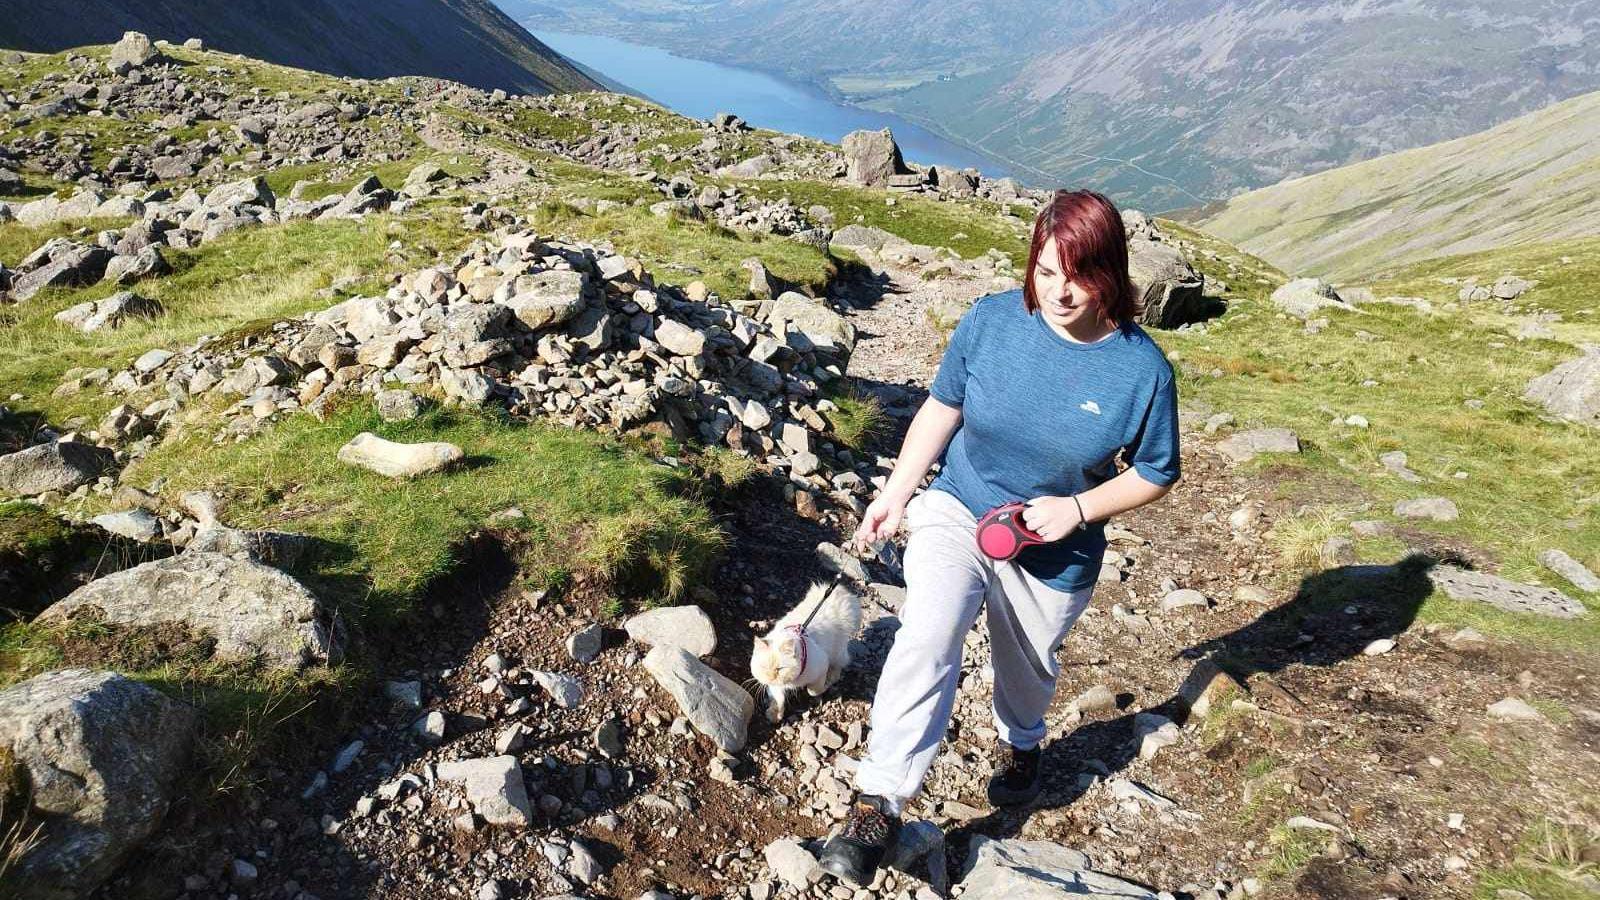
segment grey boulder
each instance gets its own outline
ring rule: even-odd
[[[1154,327],[1171,328],[1201,319],[1203,299],[1203,280],[1190,266],[1181,253],[1170,244],[1151,240],[1135,239],[1129,241],[1129,274],[1141,303],[1140,323]]]
[[[509,307],[517,320],[530,330],[535,330],[566,323],[584,309],[586,276],[574,270],[551,270],[529,275],[520,276],[508,285],[503,305]]]
[[[87,333],[99,331],[103,329],[120,327],[126,319],[134,317],[151,318],[161,315],[163,309],[158,302],[137,295],[130,291],[121,291],[106,298],[95,301],[84,301],[54,315],[54,320]]]
[[[781,294],[772,304],[769,319],[775,333],[781,335],[791,326],[804,335],[817,349],[831,351],[847,357],[852,351],[856,340],[856,330],[849,320],[821,302],[794,291],[789,291]]]
[[[716,646],[716,634],[709,616],[698,606],[684,605],[649,610],[632,617],[623,626],[630,638],[650,646],[668,646],[680,648],[697,657],[703,657],[712,653]]]
[[[890,176],[904,173],[906,169],[899,149],[889,129],[885,128],[877,131],[860,130],[849,133],[842,138],[841,146],[847,165],[847,178],[857,184],[873,187],[886,187]]]
[[[94,580],[41,612],[41,622],[62,621],[93,615],[110,624],[148,627],[174,623],[214,638],[216,656],[229,659],[257,659],[270,666],[292,668],[329,660],[333,641],[316,597],[290,575],[255,562],[201,550],[150,562]]]
[[[143,684],[115,673],[69,669],[47,672],[0,692],[0,745],[8,748],[32,785],[32,811],[43,821],[42,841],[22,858],[10,875],[23,895],[38,900],[72,900],[90,894],[159,826],[186,766],[197,718],[192,708]]]
[[[1565,419],[1593,427],[1600,427],[1600,345],[1585,345],[1583,355],[1563,363],[1544,375],[1532,379],[1526,386],[1523,398],[1540,405],[1550,412]]]
[[[137,31],[127,31],[113,47],[106,65],[113,71],[126,71],[126,69],[144,66],[157,58],[159,54],[148,36]]]
[[[1271,302],[1285,312],[1298,318],[1305,319],[1324,307],[1354,308],[1344,302],[1332,286],[1318,278],[1299,278],[1288,282],[1276,289],[1271,296]]]
[[[718,748],[730,753],[738,753],[746,742],[748,724],[755,710],[754,699],[738,685],[713,670],[680,647],[656,646],[645,656],[644,667],[673,698],[694,727],[712,740]]]
[[[111,456],[107,451],[89,444],[66,441],[58,441],[37,445],[0,457],[0,496],[32,496],[49,491],[68,491],[94,480],[109,464]]]
[[[1089,869],[1089,858],[1082,853],[1047,841],[998,840],[978,834],[972,840],[968,857],[963,867],[963,900],[1058,900],[1063,897],[1082,898],[1115,898],[1119,900],[1158,900],[1157,893],[1127,881]]]

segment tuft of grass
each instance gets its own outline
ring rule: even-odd
[[[1284,518],[1274,523],[1271,530],[1270,543],[1277,554],[1281,569],[1289,573],[1304,574],[1322,569],[1321,550],[1328,538],[1345,533],[1347,524],[1338,511],[1324,507],[1319,507],[1302,515]]]
[[[829,398],[837,408],[827,411],[824,415],[834,436],[839,442],[853,451],[862,451],[876,435],[882,434],[887,425],[887,417],[877,396],[860,392],[852,387],[846,390],[830,392]]]
[[[706,447],[695,456],[694,463],[708,478],[720,483],[721,488],[729,490],[736,489],[745,484],[760,471],[759,464],[749,456],[734,451],[730,448],[714,445]]]
[[[1475,896],[1481,900],[1496,900],[1499,890],[1517,890],[1542,900],[1592,900],[1594,893],[1577,879],[1600,875],[1600,829],[1589,823],[1565,821],[1546,817],[1529,828],[1521,843],[1518,856],[1510,867],[1487,874],[1478,884]]]
[[[1264,864],[1258,871],[1258,878],[1268,882],[1289,877],[1300,871],[1308,863],[1322,853],[1327,844],[1328,834],[1319,831],[1288,828],[1284,826],[1276,826],[1267,835],[1266,848],[1269,854]]]
[[[1245,766],[1242,775],[1245,780],[1257,778],[1268,774],[1274,771],[1282,765],[1282,761],[1272,754],[1268,753],[1253,759]]]
[[[43,822],[34,818],[32,811],[32,793],[25,770],[16,760],[10,747],[0,745],[0,898],[21,897],[20,887],[11,876],[24,858],[42,839]]]

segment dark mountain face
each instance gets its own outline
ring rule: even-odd
[[[601,87],[485,0],[133,0],[21,0],[0,4],[0,47],[48,52],[88,44],[115,42],[125,31],[134,30],[177,42],[196,36],[213,48],[337,75],[376,78],[398,75],[422,75],[450,79],[481,88],[538,94],[576,90],[595,90]]]

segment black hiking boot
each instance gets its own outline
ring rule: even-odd
[[[1042,786],[1042,750],[1038,747],[1028,750],[1020,750],[1002,742],[1001,746],[1006,757],[988,783],[988,799],[996,806],[1022,806],[1032,802],[1040,793]]]
[[[826,872],[859,888],[869,886],[890,849],[894,846],[900,825],[899,816],[886,813],[882,797],[862,794],[853,804],[847,816],[843,830],[827,842],[819,858],[820,867]]]

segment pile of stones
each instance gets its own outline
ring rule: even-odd
[[[382,296],[353,297],[327,309],[276,324],[270,334],[237,341],[206,339],[183,351],[152,350],[121,371],[73,372],[58,390],[65,393],[94,388],[123,397],[90,436],[138,455],[162,433],[184,421],[184,411],[198,397],[228,398],[217,440],[253,434],[262,424],[299,408],[324,417],[341,395],[371,395],[386,419],[413,418],[430,402],[489,405],[567,425],[620,432],[659,423],[681,439],[724,445],[787,472],[805,489],[834,493],[848,505],[868,491],[872,469],[830,441],[824,385],[840,378],[856,339],[854,327],[827,303],[783,286],[754,259],[748,264],[762,291],[727,303],[698,281],[681,288],[658,283],[639,263],[603,247],[512,230],[495,239],[480,240],[451,262],[405,274]]]

